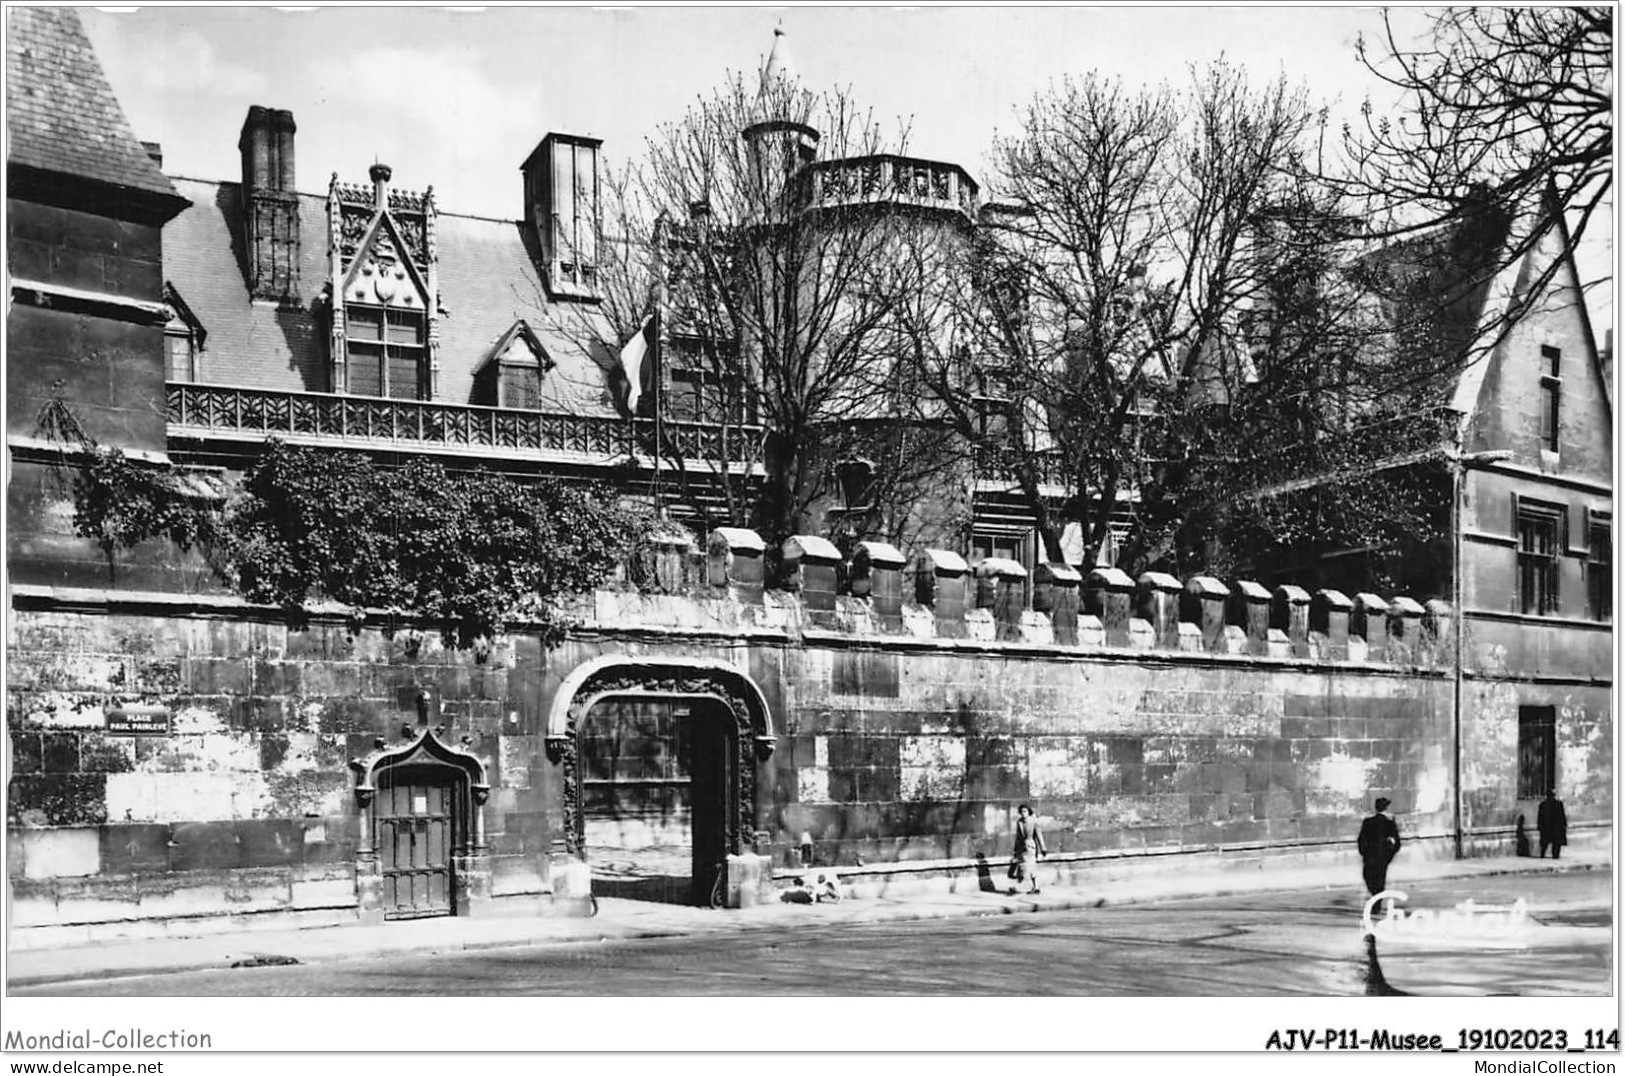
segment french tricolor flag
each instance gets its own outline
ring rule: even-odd
[[[654,363],[650,357],[655,349],[657,314],[651,314],[638,332],[621,348],[620,359],[622,370],[627,382],[627,404],[629,415],[636,416],[644,393],[646,380],[651,374]]]

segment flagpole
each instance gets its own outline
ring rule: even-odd
[[[656,249],[654,254],[655,286],[653,349],[652,363],[655,419],[655,436],[653,497],[656,519],[664,519],[662,478],[663,458],[664,367],[666,287],[666,265],[665,250],[667,239],[664,226],[666,222],[663,218],[655,228]]]

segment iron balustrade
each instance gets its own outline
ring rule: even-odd
[[[564,452],[607,458],[637,454],[645,458],[652,454],[655,422],[649,418],[630,421],[617,416],[583,416],[480,406],[319,393],[281,391],[172,382],[166,384],[167,422],[184,430],[325,438],[430,446]],[[760,458],[762,427],[668,420],[661,425],[668,444],[685,459],[756,465]]]

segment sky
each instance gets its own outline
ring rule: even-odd
[[[361,181],[375,157],[393,166],[396,184],[414,189],[434,184],[441,210],[507,218],[520,215],[519,164],[551,130],[601,137],[612,160],[634,155],[656,124],[680,118],[687,105],[733,70],[755,72],[782,25],[798,74],[813,87],[845,86],[892,131],[898,118],[910,120],[912,153],[960,163],[978,175],[995,133],[1012,129],[1016,108],[1056,77],[1098,69],[1133,83],[1188,79],[1188,65],[1226,56],[1262,82],[1282,73],[1307,85],[1314,96],[1357,102],[1373,84],[1354,54],[1355,37],[1381,27],[1376,9],[740,7],[548,8],[287,8],[187,6],[84,10],[86,27],[139,138],[163,143],[166,171],[191,178],[235,179],[240,171],[235,141],[250,104],[292,110],[297,121],[298,184],[305,191],[325,191],[330,173]]]
[[[1014,129],[1018,108],[1055,79],[1097,70],[1132,85],[1187,82],[1191,66],[1224,57],[1261,85],[1282,74],[1340,117],[1351,117],[1369,94],[1380,111],[1394,101],[1355,54],[1359,35],[1380,39],[1384,24],[1376,7],[1286,6],[1253,7],[779,6],[272,7],[160,6],[82,9],[86,29],[139,138],[162,143],[166,172],[190,178],[236,180],[241,173],[236,141],[250,104],[292,110],[297,122],[297,187],[324,193],[330,176],[361,183],[374,160],[392,165],[394,185],[415,191],[433,185],[441,211],[509,219],[523,216],[519,165],[550,130],[600,137],[610,164],[637,155],[644,138],[734,71],[756,72],[781,26],[798,75],[813,88],[844,87],[889,130],[906,121],[912,154],[960,164],[979,177],[995,136]],[[1399,32],[1416,33],[1426,25],[1426,7],[1396,10]]]

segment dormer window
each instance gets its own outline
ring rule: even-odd
[[[668,361],[668,392],[664,402],[664,417],[674,421],[710,423],[752,423],[757,419],[754,401],[734,374],[739,368],[737,349],[727,342],[674,333],[666,342]]]
[[[206,332],[201,323],[171,284],[166,281],[163,291],[164,300],[170,311],[170,316],[165,326],[166,381],[179,382],[193,382],[199,380],[199,364]]]
[[[541,369],[534,365],[515,365],[505,364],[500,367],[499,378],[499,406],[516,409],[537,410],[540,404]]]
[[[543,380],[554,363],[528,324],[521,320],[514,323],[494,344],[485,363],[475,375],[475,403],[513,409],[540,410],[543,402],[542,391]]]
[[[175,382],[192,382],[197,380],[196,346],[191,334],[182,327],[178,328],[172,320],[166,327],[165,334],[166,362],[166,381]]]
[[[332,384],[335,392],[404,400],[430,400],[437,394],[437,364],[434,326],[438,308],[434,252],[437,215],[431,193],[418,194],[389,187],[392,170],[382,163],[369,168],[370,188],[338,183],[336,175],[329,189],[330,240],[335,254],[330,296],[333,311],[331,324]]]

